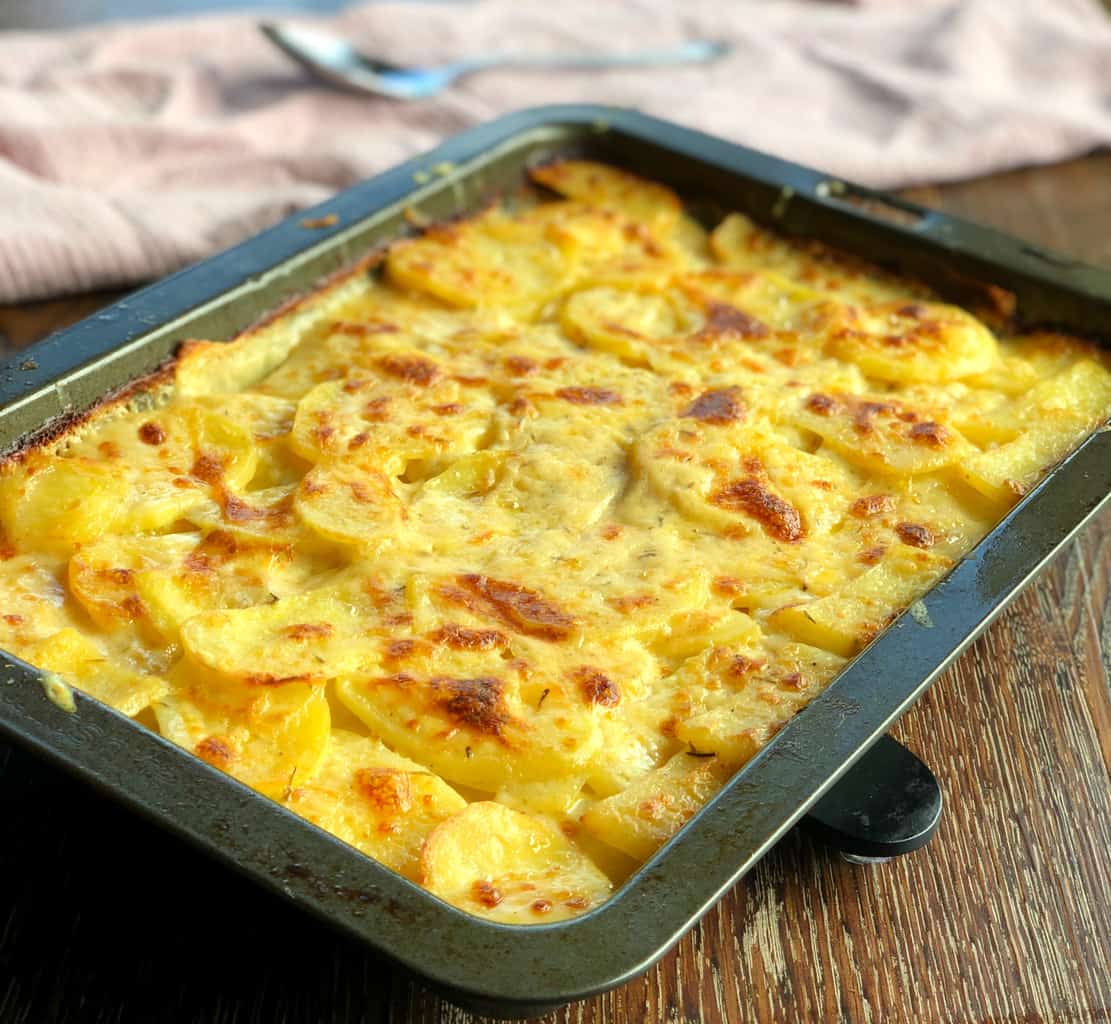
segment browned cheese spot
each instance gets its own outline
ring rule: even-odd
[[[197,546],[185,559],[184,566],[190,572],[205,572],[213,570],[227,563],[238,552],[238,544],[233,536],[222,530],[214,530],[205,536]]]
[[[606,388],[596,387],[582,387],[575,386],[560,388],[555,392],[556,396],[573,404],[582,405],[618,405],[623,404],[623,399],[618,393]]]
[[[346,483],[353,498],[361,504],[375,504],[376,497],[367,485],[363,481],[355,480],[351,480]]]
[[[193,477],[212,485],[219,484],[222,480],[224,465],[224,461],[210,453],[200,452],[195,458],[191,471]]]
[[[328,490],[328,484],[318,480],[314,480],[310,474],[306,476],[302,476],[301,481],[298,485],[298,489],[306,498],[310,498],[314,494],[322,494]]]
[[[952,438],[952,434],[944,425],[931,421],[927,421],[913,424],[907,432],[911,440],[929,447],[937,449],[943,448]]]
[[[706,320],[704,325],[694,336],[696,340],[711,340],[736,338],[747,339],[765,338],[769,333],[768,326],[755,317],[727,303],[712,301],[707,304],[705,311]]]
[[[504,727],[511,721],[503,700],[503,683],[494,677],[481,677],[470,679],[456,679],[448,677],[439,677],[430,680],[430,686],[436,697],[437,704],[452,721],[473,731],[502,739]]]
[[[537,371],[538,365],[536,361],[529,357],[517,355],[507,356],[505,360],[506,367],[509,373],[514,376],[527,376]]]
[[[216,736],[210,736],[198,743],[194,749],[194,753],[203,760],[215,767],[226,768],[233,759],[233,752],[225,740]]]
[[[381,357],[378,361],[379,366],[386,374],[426,388],[440,378],[441,372],[436,364],[430,360],[416,355],[406,355],[398,353],[391,353]]]
[[[712,582],[712,589],[717,595],[728,597],[736,597],[744,595],[747,589],[744,581],[739,577],[727,575],[721,575],[714,578]]]
[[[605,321],[602,325],[603,329],[609,332],[633,339],[641,339],[643,336],[639,333],[621,324],[611,321]]]
[[[623,614],[627,614],[639,608],[657,603],[657,598],[650,594],[630,594],[608,598],[607,602],[616,610]]]
[[[412,792],[411,781],[408,773],[384,768],[363,768],[356,771],[354,777],[355,786],[360,794],[364,796],[379,813],[393,815],[403,814],[409,811],[412,805]]]
[[[803,692],[807,687],[807,681],[803,674],[797,671],[781,677],[776,681],[778,686],[782,689],[789,690],[795,692]]]
[[[621,695],[619,687],[600,670],[593,667],[584,665],[576,668],[571,674],[573,680],[579,688],[584,698],[588,703],[605,707],[614,707],[621,701]]]
[[[838,411],[840,407],[840,403],[835,399],[828,395],[821,393],[812,393],[805,401],[805,407],[809,410],[819,415],[828,416]]]
[[[563,640],[567,638],[574,624],[573,618],[552,602],[534,590],[510,581],[503,581],[480,575],[470,574],[456,578],[459,585],[483,600],[493,613],[513,629],[524,634],[551,641]]]
[[[918,548],[930,548],[936,541],[935,535],[927,526],[908,522],[901,522],[895,526],[895,531],[902,543]]]
[[[163,427],[155,421],[145,421],[138,429],[138,436],[143,443],[153,446],[158,446],[165,442],[167,436]]]
[[[862,519],[893,511],[896,505],[895,497],[885,494],[873,494],[858,498],[850,506],[849,511],[852,516]]]
[[[410,638],[395,638],[388,642],[385,652],[386,659],[391,661],[402,660],[413,654],[417,647],[417,642]]]
[[[701,395],[682,412],[683,417],[696,419],[709,424],[722,425],[741,421],[746,413],[741,397],[740,389],[735,386],[723,389],[708,390]]]
[[[489,880],[477,880],[472,887],[472,896],[475,902],[490,909],[495,907],[504,899],[502,894]]]
[[[288,625],[283,631],[283,635],[293,640],[300,641],[312,641],[326,639],[333,635],[334,629],[331,623],[325,622],[309,622]]]
[[[709,499],[711,503],[729,511],[744,513],[759,522],[765,533],[779,540],[793,542],[801,540],[805,534],[799,510],[783,499],[768,490],[758,481],[752,478],[732,481],[713,493]]]
[[[460,650],[472,650],[489,651],[505,645],[508,640],[504,634],[496,630],[470,628],[454,623],[447,623],[432,633],[428,638],[434,643]]]
[[[857,560],[863,564],[868,565],[876,565],[882,560],[886,552],[886,547],[882,545],[878,545],[869,548],[863,551],[857,556]]]
[[[266,673],[258,673],[245,676],[245,682],[251,686],[278,686],[310,680],[313,676],[303,673],[284,676],[278,676]]]
[[[874,429],[873,419],[882,414],[895,414],[897,410],[896,406],[890,403],[872,402],[856,402],[853,411],[853,426],[855,431],[860,434],[865,435],[872,433]]]
[[[286,495],[278,502],[267,508],[256,507],[225,491],[219,497],[223,519],[228,522],[241,523],[255,521],[264,521],[274,527],[286,525],[293,520],[293,495]]]
[[[764,667],[764,661],[737,654],[730,654],[724,670],[724,675],[733,682],[743,681]]]

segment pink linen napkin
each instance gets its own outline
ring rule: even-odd
[[[667,45],[692,37],[724,38],[733,45],[729,57],[705,67],[591,72],[497,70],[474,76],[435,99],[406,104],[345,94],[315,83],[257,33],[254,18],[243,15],[103,26],[66,33],[0,33],[0,303],[148,281],[226,246],[347,185],[430,147],[453,132],[519,107],[556,102],[594,102],[635,107],[875,186],[955,179],[1022,164],[1053,161],[1111,143],[1111,23],[1095,0],[935,0],[855,6],[790,0],[687,0],[682,5],[649,0],[484,0],[470,5],[380,3],[352,9],[322,24],[357,41],[366,51],[399,62],[433,62],[493,50],[613,49]]]

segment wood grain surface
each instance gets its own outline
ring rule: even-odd
[[[903,720],[895,734],[933,767],[946,791],[947,811],[937,836],[925,849],[880,866],[851,866],[795,831],[788,837],[646,976],[615,991],[543,1018],[568,1024],[668,1022],[919,1022],[1057,1024],[1111,1020],[1111,594],[1111,515],[1103,514],[1000,618]],[[357,1022],[471,1022],[477,1020],[370,957],[359,946],[261,892],[26,754],[0,747],[0,1023],[13,1024],[174,1021],[219,1024],[345,1024]],[[914,190],[910,196],[1111,268],[1111,154],[955,186]],[[0,333],[14,348],[87,312],[110,297],[93,297],[0,311]]]

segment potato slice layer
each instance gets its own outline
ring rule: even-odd
[[[443,823],[431,832],[421,853],[421,881],[432,893],[475,915],[506,923],[531,924],[561,920],[584,912],[601,903],[613,889],[610,880],[555,827],[537,816],[527,815],[493,802],[476,802]]]

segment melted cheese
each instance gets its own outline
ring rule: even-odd
[[[733,213],[707,235],[667,189],[600,165],[567,161],[535,171],[536,181],[563,196],[518,211],[501,207],[392,245],[379,274],[357,271],[230,343],[190,342],[179,358],[172,396],[152,409],[108,407],[56,443],[8,460],[1,476],[0,645],[125,713],[154,722],[164,736],[469,912],[520,924],[554,920],[587,911],[670,836],[897,614],[939,579],[1037,479],[1111,411],[1111,372],[1097,349],[1053,334],[1007,337],[921,288],[821,248],[786,242]]]

